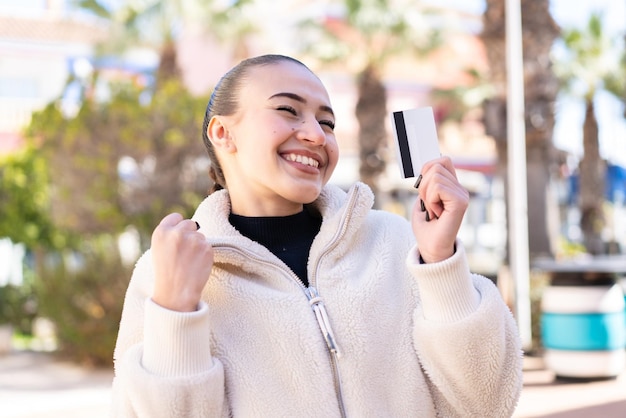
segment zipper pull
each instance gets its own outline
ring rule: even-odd
[[[334,354],[340,359],[341,354],[335,340],[334,334],[325,308],[322,300],[314,287],[308,287],[306,293],[309,300],[309,303],[315,314],[319,326],[330,352]]]

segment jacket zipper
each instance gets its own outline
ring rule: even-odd
[[[279,270],[287,273],[290,279],[295,280],[303,290],[306,296],[318,322],[318,326],[325,340],[330,354],[329,359],[333,376],[334,387],[339,406],[340,412],[342,418],[347,418],[344,407],[338,363],[337,361],[340,356],[340,352],[336,343],[334,335],[325,309],[322,300],[317,293],[317,290],[313,287],[306,287],[300,278],[293,273],[285,271],[281,265],[254,256],[238,247],[225,244],[214,243],[215,247],[229,248],[230,250],[241,253],[263,264],[275,267]]]
[[[337,398],[341,415],[344,418],[346,417],[345,408],[343,401],[342,389],[338,363],[338,359],[342,356],[337,345],[331,325],[325,308],[322,300],[317,292],[316,288],[311,286],[305,290],[310,304],[315,314],[320,329],[328,347],[330,355],[330,359],[332,367],[334,385]]]
[[[343,399],[343,395],[338,361],[341,356],[327,313],[321,298],[315,286],[321,261],[329,252],[337,246],[340,240],[345,234],[348,222],[350,218],[356,203],[356,199],[359,186],[357,182],[349,198],[347,207],[343,214],[340,224],[340,227],[335,236],[324,250],[318,259],[311,276],[311,284],[306,293],[310,304],[314,311],[321,331],[328,346],[333,373],[333,377],[336,395],[340,411],[341,417],[346,418],[347,416]]]
[[[338,360],[341,356],[323,301],[314,285],[317,281],[317,277],[322,258],[338,245],[339,241],[345,234],[349,218],[350,218],[355,205],[359,187],[358,182],[354,187],[353,191],[350,195],[347,207],[340,222],[340,228],[329,244],[324,250],[318,259],[312,275],[311,285],[307,288],[302,281],[292,271],[286,272],[289,278],[296,281],[302,288],[316,317],[319,328],[327,345],[329,352],[335,390],[341,416],[343,418],[347,417],[344,405]],[[246,255],[263,264],[274,266],[279,270],[284,271],[281,265],[257,257],[237,247],[226,244],[215,243],[214,246],[226,247]]]

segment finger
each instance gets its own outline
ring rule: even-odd
[[[445,208],[445,201],[449,200],[454,191],[442,184],[439,184],[432,188],[431,188],[424,198],[427,216],[428,220],[434,219],[438,219],[442,214]]]
[[[174,226],[176,228],[182,230],[180,231],[189,232],[193,232],[197,231],[198,227],[198,223],[193,220],[189,219],[181,219],[179,223]]]
[[[447,177],[445,174],[437,173],[432,179],[432,181],[426,183],[420,192],[420,196],[428,213],[430,219],[439,218],[446,209],[451,210],[455,210],[458,205],[459,208],[463,207],[468,198],[467,190],[461,186],[458,182]]]
[[[422,174],[424,175],[430,170],[434,167],[439,166],[445,168],[445,171],[449,172],[455,179],[457,178],[456,171],[451,159],[446,156],[442,156],[442,157],[426,162],[422,168]]]
[[[181,214],[177,213],[171,213],[163,218],[159,224],[159,226],[173,227],[179,223],[183,220],[183,216]]]
[[[430,194],[429,190],[437,187],[441,184],[452,185],[449,187],[455,187],[455,185],[460,185],[456,176],[455,173],[450,171],[449,168],[454,168],[451,166],[446,168],[443,164],[433,163],[428,166],[420,177],[420,183],[418,193],[423,200],[428,200],[424,198]]]

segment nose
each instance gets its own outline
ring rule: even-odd
[[[326,144],[326,133],[316,118],[310,117],[302,120],[300,128],[298,130],[298,139],[316,145],[322,146]]]

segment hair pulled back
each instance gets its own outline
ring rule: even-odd
[[[252,68],[276,64],[283,62],[293,62],[308,68],[305,64],[294,58],[288,56],[275,54],[267,54],[246,59],[242,61],[222,76],[215,87],[208,103],[205,114],[203,125],[203,141],[208,152],[210,163],[209,174],[214,184],[208,193],[212,193],[218,190],[226,188],[226,181],[220,164],[207,132],[208,126],[211,119],[214,115],[228,116],[233,114],[238,110],[240,94],[243,83],[250,74]]]

